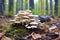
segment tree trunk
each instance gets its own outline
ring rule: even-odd
[[[50,0],[50,15],[52,15],[52,0]]]
[[[30,0],[30,10],[34,9],[34,0]]]
[[[9,13],[9,0],[4,0],[5,2],[5,14],[8,15]]]
[[[13,14],[16,14],[17,10],[16,12],[17,7],[16,4],[17,4],[17,0],[13,0]]]
[[[3,14],[4,12],[4,0],[0,0],[0,14]]]
[[[46,0],[46,14],[48,14],[48,0]]]
[[[55,15],[58,16],[58,0],[55,0],[55,10],[54,8],[55,12]]]
[[[10,12],[13,11],[13,0],[9,0],[9,10]]]

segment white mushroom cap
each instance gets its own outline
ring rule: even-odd
[[[27,20],[22,20],[20,21],[25,22]]]
[[[31,28],[37,28],[37,26],[31,26]]]
[[[30,29],[32,27],[29,26],[26,28]]]
[[[29,19],[32,20],[36,20],[34,19]]]
[[[25,13],[18,13],[18,15],[23,14]]]
[[[25,25],[26,28],[28,25]]]
[[[27,16],[23,16],[23,18],[30,18]]]
[[[35,16],[31,14],[27,16],[31,16],[35,17]]]
[[[24,13],[26,14],[30,14],[29,13],[25,11]]]
[[[25,13],[23,12],[25,11],[22,10],[18,11],[18,13]]]
[[[20,21],[23,22],[29,21],[31,20],[25,19]]]
[[[31,10],[26,10],[26,12],[31,12]]]
[[[18,19],[19,18],[21,17],[15,17],[14,20]]]
[[[36,22],[32,22],[29,24],[39,24]]]
[[[20,21],[15,21],[15,23],[20,23]]]

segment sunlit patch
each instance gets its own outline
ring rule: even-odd
[[[38,1],[39,0],[34,0],[34,3],[37,3]]]

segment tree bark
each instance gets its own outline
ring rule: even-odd
[[[52,0],[50,0],[50,15],[52,15]]]
[[[4,12],[4,0],[0,0],[0,14],[3,14]]]
[[[30,10],[34,9],[34,0],[30,0]]]
[[[55,0],[55,10],[54,8],[55,12],[55,15],[58,16],[58,0]]]
[[[46,12],[48,15],[48,0],[46,0]]]
[[[13,0],[9,0],[9,11],[13,11]]]

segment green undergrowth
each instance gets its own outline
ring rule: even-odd
[[[14,28],[13,26],[9,25],[7,25],[4,30],[5,32],[13,35],[14,37],[14,35],[18,36],[18,35],[22,36],[28,33],[26,28],[23,26],[18,27]]]

